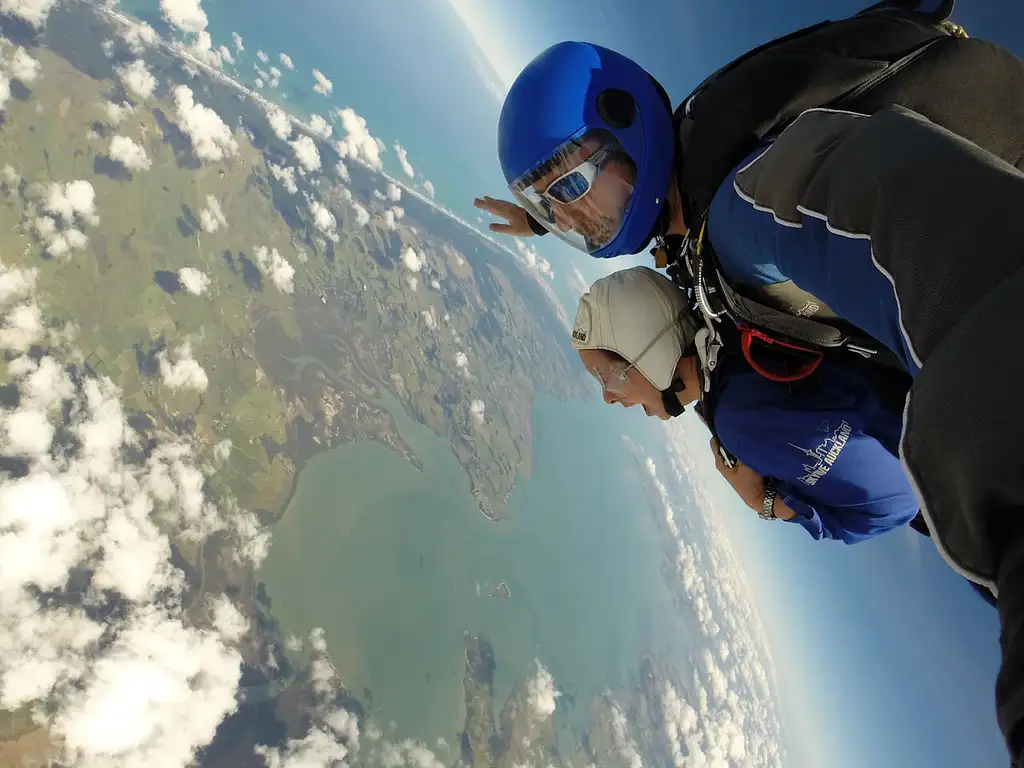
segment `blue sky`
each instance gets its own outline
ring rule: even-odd
[[[995,614],[940,560],[930,542],[910,532],[899,532],[853,547],[811,540],[798,530],[784,525],[766,526],[736,503],[728,523],[745,564],[771,643],[779,676],[791,766],[948,766],[1005,764],[1005,750],[994,721],[993,688],[998,662],[998,624]],[[636,4],[613,0],[451,0],[505,85],[534,54],[563,39],[584,39],[606,45],[637,59],[663,82],[673,97],[680,100],[711,71],[751,47],[807,24],[856,12],[869,3],[864,0],[779,0],[770,4],[745,0],[645,0],[639,13]],[[974,36],[994,40],[1024,55],[1024,7],[1016,0],[960,0],[954,18]],[[598,274],[628,266],[626,259],[597,264],[557,244],[543,243],[556,267],[570,259],[590,281]],[[500,176],[483,192],[502,193]],[[695,440],[707,440],[695,424]]]

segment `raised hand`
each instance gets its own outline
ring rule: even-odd
[[[495,222],[489,223],[489,229],[494,232],[522,237],[527,237],[535,234],[531,226],[527,211],[514,203],[486,196],[474,200],[474,206],[504,220],[508,223]]]

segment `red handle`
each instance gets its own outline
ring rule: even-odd
[[[741,328],[741,347],[745,358],[754,370],[764,377],[777,382],[793,382],[801,380],[811,375],[820,364],[823,358],[822,352],[779,340],[753,328]],[[799,367],[793,373],[785,374],[779,374],[766,369],[756,362],[751,352],[751,344],[755,338],[767,344],[781,347],[814,356],[814,359]]]

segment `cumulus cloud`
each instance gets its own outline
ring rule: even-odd
[[[316,93],[326,96],[330,95],[333,90],[333,83],[316,68],[311,71],[316,82],[313,89]]]
[[[232,40],[236,53],[241,53],[245,50],[242,36],[236,32],[232,32]]]
[[[136,59],[126,66],[116,69],[122,82],[129,92],[144,100],[150,98],[153,94],[157,85],[157,81],[141,59]]]
[[[152,163],[141,143],[136,143],[129,138],[121,135],[115,135],[110,142],[109,154],[112,159],[122,164],[127,170],[134,171],[150,170]]]
[[[118,103],[110,101],[104,104],[104,111],[108,122],[112,125],[116,127],[129,115],[133,113],[134,109],[131,105],[123,103]]]
[[[408,247],[402,254],[402,261],[404,266],[409,270],[413,272],[418,272],[421,270],[423,263],[423,257],[412,248]]]
[[[434,198],[435,194],[435,190],[433,184],[428,180],[423,182],[423,187],[426,192],[430,198]]]
[[[43,204],[46,211],[60,217],[65,224],[71,225],[77,222],[84,222],[94,226],[99,224],[99,218],[96,212],[94,187],[89,182],[82,179],[66,183],[56,182],[51,183],[47,191],[47,195]]]
[[[210,33],[204,30],[198,33],[193,41],[186,45],[176,42],[173,46],[185,51],[210,66],[218,69],[222,68],[224,63],[233,64],[234,59],[229,49],[225,46],[214,47]]]
[[[477,424],[483,424],[485,416],[485,404],[483,400],[479,399],[473,399],[469,405],[470,414]]]
[[[328,208],[319,201],[314,199],[310,201],[310,210],[313,217],[314,223],[318,230],[329,235],[335,232],[336,226],[336,219]]]
[[[669,437],[671,473],[683,490],[670,492],[651,457],[643,462],[659,502],[666,535],[666,557],[697,628],[693,652],[695,663],[692,684],[685,688],[667,681],[663,683],[662,706],[665,729],[677,768],[693,764],[781,766],[780,725],[776,709],[774,668],[765,635],[743,573],[720,522],[722,517],[697,460],[688,448],[676,424],[665,429]],[[674,497],[687,498],[687,514],[679,514]]]
[[[333,131],[332,127],[325,118],[317,114],[313,114],[310,119],[310,126],[316,134],[326,139],[330,137]]]
[[[470,374],[469,370],[468,357],[462,350],[456,352],[454,360],[457,371],[462,375],[468,378]]]
[[[404,209],[399,206],[393,206],[393,207],[385,211],[383,215],[385,223],[388,229],[393,230],[397,229],[397,223],[404,215]]]
[[[258,50],[256,55],[259,60],[264,63],[268,63],[269,59],[268,55],[262,50]]]
[[[288,115],[279,107],[273,106],[268,109],[266,114],[269,125],[277,137],[283,141],[287,141],[291,137],[292,131],[292,122]]]
[[[351,108],[346,108],[335,111],[345,133],[345,137],[336,143],[335,147],[342,158],[349,158],[376,170],[381,170],[382,166],[380,156],[382,149],[382,143],[370,134],[366,121]]]
[[[437,328],[438,322],[435,308],[433,306],[427,310],[421,311],[421,315],[427,328],[432,330]]]
[[[208,24],[208,17],[202,9],[200,0],[160,0],[160,7],[167,22],[176,27],[181,31],[187,33],[198,34],[204,31]]]
[[[153,27],[144,22],[140,22],[129,27],[121,31],[120,35],[125,42],[129,50],[136,56],[140,56],[146,51],[147,47],[151,47],[157,43],[159,39],[157,32]]]
[[[338,160],[335,166],[335,171],[337,175],[342,182],[349,182],[351,179],[349,171],[343,160]]]
[[[206,204],[200,213],[200,221],[201,227],[205,232],[212,233],[217,232],[219,229],[228,227],[228,223],[219,203],[215,196],[211,194],[206,196]]]
[[[208,289],[211,281],[209,277],[203,272],[193,267],[183,267],[178,272],[178,277],[184,288],[190,293],[194,295],[203,295]]]
[[[537,720],[546,720],[554,714],[556,707],[556,700],[561,694],[555,687],[553,678],[549,671],[542,665],[540,661],[536,659],[535,664],[536,668],[534,676],[529,680],[526,686],[527,703],[532,717]]]
[[[386,199],[394,203],[401,201],[401,188],[396,184],[392,182],[389,182],[387,188]]]
[[[370,214],[363,205],[357,202],[352,202],[352,206],[355,214],[355,220],[356,226],[362,227],[368,224],[371,218]]]
[[[536,271],[548,279],[553,279],[554,274],[549,262],[538,254],[535,247],[526,245],[521,239],[516,239],[516,246],[523,260],[528,268]]]
[[[279,87],[282,74],[281,70],[274,66],[269,67],[269,74],[261,71],[263,70],[256,70],[266,79],[268,79],[268,86],[275,89]]]
[[[13,16],[37,28],[43,26],[50,12],[57,4],[58,0],[0,0],[0,13]]]
[[[180,85],[173,89],[178,118],[177,125],[182,132],[189,136],[195,153],[200,160],[219,161],[230,155],[238,154],[238,146],[229,127],[224,123],[216,112],[209,108],[195,102],[192,91],[186,86]]]
[[[37,60],[31,57],[23,47],[18,46],[4,63],[4,68],[9,76],[25,84],[30,84],[37,79],[41,71],[41,65]]]
[[[415,276],[407,276],[406,281],[411,291],[417,291],[419,283],[419,278]]]
[[[291,294],[294,289],[294,267],[279,252],[276,248],[271,249],[265,246],[254,246],[254,253],[257,265],[262,273],[269,278],[282,293]]]
[[[139,438],[128,424],[117,387],[106,377],[94,377],[79,369],[73,378],[62,360],[74,354],[52,333],[43,357],[11,356],[7,370],[21,397],[17,406],[0,410],[0,438],[5,453],[25,459],[25,475],[0,479],[0,645],[0,708],[13,709],[42,703],[35,715],[54,737],[56,762],[83,767],[180,766],[194,763],[196,750],[209,742],[222,718],[234,711],[242,657],[229,645],[245,632],[244,620],[223,596],[211,599],[212,626],[204,628],[188,623],[184,603],[187,586],[183,574],[171,563],[171,537],[197,541],[228,524],[205,494],[206,481],[190,443],[159,437],[143,459],[135,449]],[[0,327],[9,331],[17,307],[37,305],[33,294],[34,272],[0,267]],[[58,427],[72,439],[57,442]]]
[[[286,69],[291,70],[295,70],[294,64],[291,58],[288,54],[284,53],[280,53],[279,58],[281,63]]]
[[[304,173],[318,170],[321,166],[321,161],[318,149],[313,139],[307,135],[303,135],[290,143],[300,168]]]
[[[209,383],[207,375],[198,362],[194,359],[190,341],[187,341],[174,351],[172,363],[171,356],[167,350],[162,350],[157,356],[161,377],[165,385],[173,390],[186,389],[193,389],[201,392],[205,391]]]
[[[403,171],[410,179],[414,177],[415,173],[414,169],[407,156],[408,155],[407,150],[397,143],[393,146],[398,156],[400,165]]]
[[[296,194],[298,189],[295,172],[295,169],[291,167],[284,167],[271,163],[268,168],[272,176],[279,181],[289,194]]]

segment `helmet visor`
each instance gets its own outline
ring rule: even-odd
[[[510,190],[522,206],[547,229],[574,247],[591,254],[613,242],[621,229],[630,205],[637,176],[636,162],[608,131],[595,130],[563,143],[548,159],[510,185]]]

